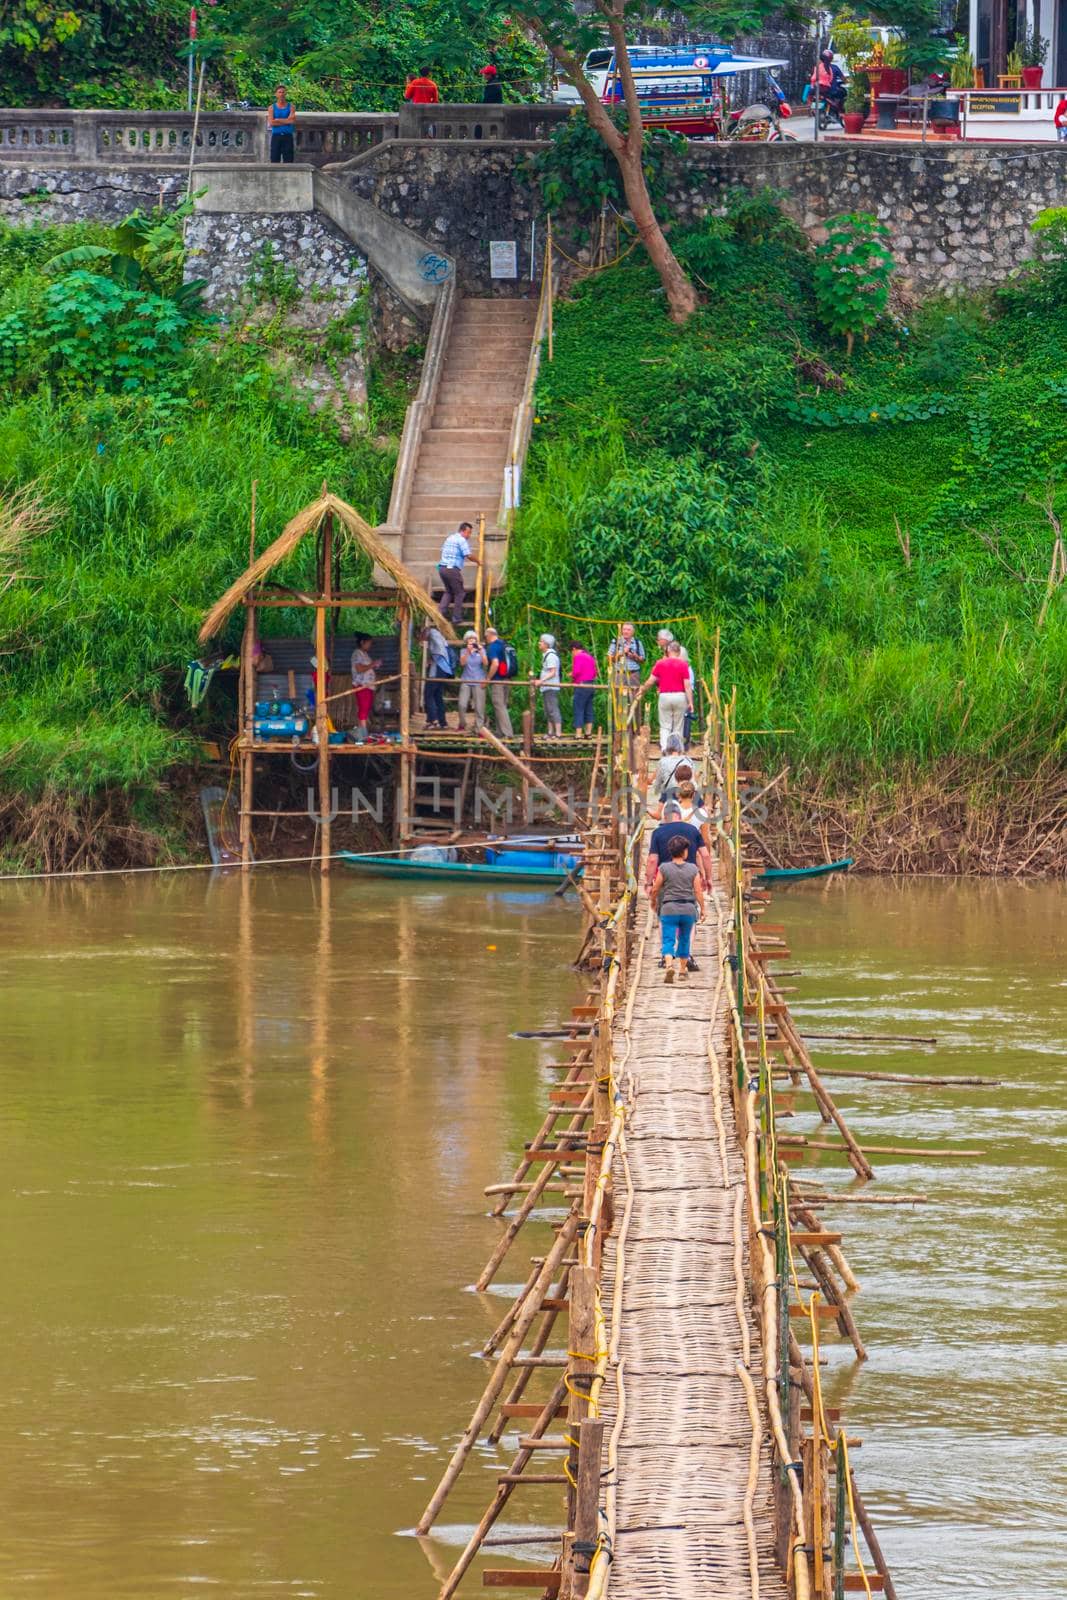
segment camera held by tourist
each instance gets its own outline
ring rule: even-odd
[[[458,705],[460,730],[466,727],[468,710],[473,706],[475,731],[480,730],[485,722],[486,688],[489,664],[487,653],[473,630],[469,630],[465,635],[459,658],[460,674],[459,698]]]

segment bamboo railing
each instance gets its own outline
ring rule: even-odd
[[[585,1005],[575,1007],[565,1029],[571,1050],[541,1126],[508,1183],[489,1185],[487,1193],[515,1207],[476,1287],[489,1287],[533,1210],[560,1195],[567,1206],[548,1254],[536,1258],[511,1306],[479,1353],[494,1363],[488,1385],[416,1529],[427,1535],[481,1433],[496,1444],[515,1419],[522,1419],[518,1451],[438,1592],[438,1600],[450,1600],[489,1540],[491,1531],[519,1485],[559,1484],[566,1508],[552,1567],[494,1568],[482,1574],[489,1587],[536,1587],[567,1600],[610,1600],[618,1460],[616,1449],[625,1401],[625,1374],[618,1343],[626,1238],[632,1202],[626,1148],[627,1104],[621,1083],[652,914],[638,915],[637,855],[645,821],[635,780],[646,768],[646,739],[621,712],[613,720],[609,770],[616,807],[613,821],[588,829],[584,843],[584,955],[593,974]],[[738,1318],[743,1331],[744,1360],[736,1363],[754,1431],[745,1506],[755,1600],[760,1590],[752,1505],[764,1431],[768,1432],[774,1472],[778,1559],[794,1600],[837,1600],[857,1588],[893,1595],[892,1583],[848,1462],[848,1442],[822,1401],[818,1362],[819,1322],[830,1320],[861,1349],[846,1298],[855,1281],[834,1235],[823,1228],[809,1201],[793,1196],[775,1121],[775,1074],[798,1080],[808,1067],[788,1048],[781,1066],[770,1059],[783,1040],[769,1035],[768,1016],[783,1020],[785,1009],[765,970],[772,948],[756,931],[752,914],[761,908],[744,855],[735,703],[721,701],[717,675],[706,695],[706,760],[719,788],[720,812],[716,833],[722,965],[717,995],[728,994],[729,1084],[745,1167],[734,1210]],[[617,1392],[616,1424],[606,1439],[599,1398],[610,1370]],[[799,1255],[820,1286],[804,1307],[795,1258]],[[555,1376],[543,1400],[524,1399],[534,1376],[547,1367]],[[812,1333],[813,1355],[806,1358],[791,1328],[799,1310]],[[551,1354],[550,1337],[560,1315],[566,1317],[566,1356]],[[751,1361],[746,1308],[753,1310],[760,1362]],[[615,1235],[612,1281],[605,1280],[603,1245]],[[547,1452],[562,1458],[562,1472],[537,1472]],[[725,1127],[716,1071],[712,1082],[721,1137]],[[860,1531],[867,1543],[871,1571],[860,1555]],[[615,1186],[621,1176],[624,1190],[619,1216]]]

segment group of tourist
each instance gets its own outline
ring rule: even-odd
[[[665,627],[656,635],[660,653],[642,682],[646,651],[632,623],[624,623],[608,647],[608,683],[598,686],[599,670],[594,650],[576,638],[566,644],[570,670],[564,675],[560,646],[554,633],[542,633],[537,642],[538,659],[532,679],[543,710],[546,740],[557,741],[563,737],[563,713],[559,699],[564,688],[572,689],[573,736],[579,740],[593,738],[597,725],[594,698],[597,686],[614,688],[626,712],[649,690],[657,690],[661,748],[674,737],[682,749],[689,743],[694,708],[692,672],[685,649]],[[426,655],[424,706],[427,731],[445,731],[448,727],[444,693],[446,683],[458,682],[458,731],[476,731],[486,725],[487,700],[491,707],[497,734],[506,739],[514,735],[508,704],[509,690],[518,673],[518,658],[514,648],[503,640],[495,627],[487,626],[481,639],[475,629],[465,629],[459,649],[450,645],[438,627],[427,625],[422,634]]]
[[[645,865],[645,887],[661,920],[661,964],[667,984],[685,981],[698,966],[691,953],[694,928],[705,914],[706,896],[712,890],[711,816],[704,806],[692,760],[686,753],[680,736],[674,733],[661,746],[662,754],[652,782],[649,813],[658,824],[652,833]]]
[[[267,115],[269,138],[269,159],[272,164],[292,164],[295,159],[296,110],[284,85],[278,85]],[[422,67],[418,73],[408,73],[402,93],[404,100],[414,105],[431,105],[440,103],[440,92],[430,67]],[[497,63],[491,58],[478,74],[482,81],[481,101],[485,104],[503,104],[503,90]]]

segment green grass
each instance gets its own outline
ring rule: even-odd
[[[819,327],[811,285],[811,256],[790,233],[735,249],[728,224],[676,240],[682,255],[701,264],[706,303],[683,330],[667,322],[655,275],[637,256],[579,286],[557,315],[555,362],[543,367],[524,504],[510,558],[512,624],[522,624],[520,594],[562,609],[608,616],[649,603],[640,575],[671,561],[670,603],[679,610],[679,574],[704,638],[721,629],[725,683],[737,682],[744,726],[795,729],[788,739],[763,741],[764,753],[848,785],[960,757],[1019,775],[1063,751],[1067,684],[1067,584],[1055,594],[1039,627],[1054,536],[1043,500],[1060,519],[1067,513],[1067,305],[1041,285],[960,303],[936,303],[884,321],[852,358]],[[640,489],[642,463],[694,462],[726,484],[728,521],[712,496],[705,526],[664,550],[666,519]],[[742,551],[761,550],[788,574],[764,593],[726,590],[706,569],[708,540],[720,572]],[[604,578],[589,539],[605,502],[637,529],[631,555]],[[826,410],[867,420],[829,427],[812,419]],[[919,420],[885,420],[893,405]]]
[[[31,485],[56,514],[55,525],[21,552],[17,565],[22,574],[0,597],[0,799],[30,805],[46,796],[88,797],[114,787],[128,790],[133,803],[157,800],[170,769],[194,750],[194,738],[211,728],[211,706],[194,716],[185,702],[182,683],[204,612],[247,563],[252,483],[256,484],[258,549],[262,549],[294,513],[319,493],[323,481],[376,522],[386,509],[396,451],[362,433],[346,443],[334,420],[313,417],[271,364],[269,351],[248,336],[222,338],[209,326],[194,329],[176,365],[168,370],[161,392],[103,393],[75,384],[61,371],[18,370],[8,379],[8,403],[0,416],[0,493]],[[44,230],[31,240],[0,232],[0,319],[12,301],[32,303],[29,285],[40,260],[72,244],[71,230]],[[307,628],[306,617],[279,611],[277,632]],[[288,570],[299,582],[310,555],[295,555]],[[221,644],[236,643],[239,617]]]

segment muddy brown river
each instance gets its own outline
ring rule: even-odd
[[[472,1353],[504,1305],[466,1290],[497,1237],[480,1189],[505,1174],[538,1122],[552,1044],[508,1037],[566,1012],[577,997],[574,907],[541,895],[350,881],[341,870],[327,887],[302,873],[104,880],[90,885],[0,885],[0,978],[4,1047],[0,1089],[0,1520],[0,1592],[6,1600],[152,1600],[217,1593],[230,1599],[413,1600],[434,1595],[433,1564],[448,1565],[509,1455],[483,1449],[445,1510],[439,1539],[425,1550],[409,1534],[485,1379]],[[925,1193],[925,1207],[827,1206],[863,1286],[855,1308],[871,1359],[857,1370],[848,1348],[827,1339],[829,1399],[846,1401],[857,1471],[903,1600],[992,1595],[1041,1600],[1067,1591],[1063,1418],[1067,1409],[1067,1089],[1067,922],[1063,887],[852,880],[796,887],[774,901],[792,939],[796,1016],[810,1030],[936,1034],[937,1047],[823,1042],[815,1059],[828,1066],[1000,1077],[1002,1088],[918,1088],[832,1079],[839,1101],[864,1143],[981,1149],[977,1159],[874,1157],[881,1192]],[[515,1522],[553,1522],[552,1498],[513,1499]],[[848,1168],[820,1169],[848,1193]]]

